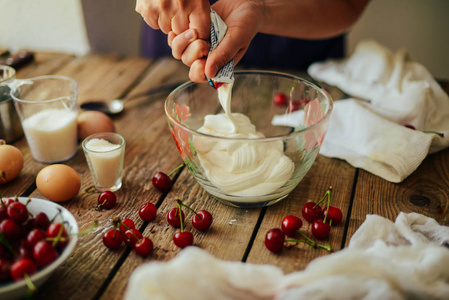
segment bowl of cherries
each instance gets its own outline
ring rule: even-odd
[[[53,271],[67,259],[75,248],[78,237],[78,225],[73,215],[65,208],[51,201],[34,198],[20,197],[16,198],[1,198],[0,209],[0,300],[15,299],[32,293],[49,278]]]

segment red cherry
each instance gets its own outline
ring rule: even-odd
[[[157,209],[155,205],[151,203],[146,203],[142,205],[139,210],[139,214],[140,218],[144,221],[151,221],[154,219],[155,219],[157,213]]]
[[[324,223],[323,220],[315,220],[312,224],[312,234],[317,238],[322,239],[326,238],[329,234],[331,229],[330,225],[328,223]]]
[[[57,246],[61,248],[68,244],[68,235],[66,230],[63,224],[61,223],[52,223],[47,229],[46,233],[48,238],[54,238],[58,239],[57,244]]]
[[[274,228],[269,230],[266,234],[265,239],[265,245],[267,249],[274,253],[278,253],[282,251],[284,244],[285,240],[285,236],[284,232],[280,229],[278,228]]]
[[[130,229],[134,229],[135,227],[134,221],[133,221],[130,219],[123,219],[119,227],[120,231],[124,232],[123,233]]]
[[[328,221],[332,220],[332,225],[336,225],[340,223],[342,220],[343,216],[342,211],[338,208],[330,205],[328,210],[327,207],[324,208],[323,213],[324,217],[327,214],[326,220]]]
[[[117,201],[116,195],[111,191],[107,191],[100,193],[100,194],[98,198],[98,208],[110,209],[110,208],[114,207]]]
[[[278,106],[286,106],[288,102],[288,98],[286,94],[282,93],[279,92],[279,93],[274,94],[273,99],[274,104]]]
[[[302,209],[302,215],[308,222],[313,223],[314,221],[322,218],[322,208],[314,202],[306,202]]]
[[[35,263],[31,260],[27,258],[23,258],[18,260],[12,264],[10,272],[11,272],[11,277],[16,281],[23,280],[26,273],[29,277],[30,276],[35,273],[36,273],[37,269]]]
[[[45,239],[47,236],[46,232],[45,232],[41,229],[36,228],[29,232],[26,238],[26,246],[32,250],[37,243],[38,242]]]
[[[137,242],[143,237],[142,233],[138,230],[134,228],[133,228],[126,231],[125,232],[124,237],[124,241],[127,246],[134,247]]]
[[[7,210],[7,206],[3,203],[0,206],[0,222],[8,218]]]
[[[212,214],[205,210],[200,210],[193,216],[192,220],[192,224],[195,229],[202,231],[208,229],[211,225],[213,221],[213,219]]]
[[[179,228],[181,224],[180,219],[178,207],[175,207],[170,210],[167,216],[167,220],[169,224],[176,228]],[[185,218],[184,212],[181,210],[182,221],[184,222]]]
[[[43,267],[44,267],[50,264],[57,259],[58,255],[57,251],[56,250],[49,242],[44,241],[40,241],[34,246],[33,251],[33,256],[38,266]]]
[[[303,223],[301,219],[298,217],[293,215],[289,215],[284,218],[282,222],[282,230],[286,236],[294,236],[301,227]]]
[[[11,219],[4,219],[0,224],[0,231],[4,234],[6,238],[10,239],[14,239],[18,238],[21,232],[19,225],[14,221]]]
[[[139,255],[143,257],[145,257],[152,253],[154,247],[153,243],[151,239],[147,237],[142,237],[134,246],[134,251]]]
[[[111,249],[115,249],[121,246],[123,242],[124,238],[124,235],[120,230],[112,229],[108,231],[103,235],[103,243],[107,248]]]
[[[28,218],[29,214],[27,207],[23,203],[19,202],[12,202],[7,208],[7,213],[10,219],[11,219],[17,222],[17,223],[21,223],[25,222]]]
[[[288,113],[295,112],[293,111],[298,111],[300,108],[300,102],[298,101],[292,101],[288,103],[287,112]]]
[[[157,189],[161,191],[169,191],[172,185],[172,181],[169,176],[162,172],[157,172],[152,179],[153,186]]]
[[[50,224],[50,221],[46,213],[42,212],[40,212],[34,216],[34,226],[41,229],[46,230]]]
[[[187,231],[182,231],[184,232],[178,232],[174,235],[173,240],[176,246],[177,246],[180,248],[184,248],[193,244],[193,235],[191,232]]]

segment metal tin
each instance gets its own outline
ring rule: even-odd
[[[13,80],[15,76],[15,69],[4,65],[0,65],[0,139],[4,139],[8,144],[18,139],[23,136],[23,130],[21,125],[20,120],[16,111],[13,100],[10,95],[10,89],[8,85],[7,85],[9,81]]]

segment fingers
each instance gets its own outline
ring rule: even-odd
[[[173,32],[177,35],[183,32],[189,28],[189,21],[186,15],[182,14],[176,14],[171,20],[171,27]]]
[[[189,29],[176,36],[172,39],[170,44],[170,38],[175,34],[172,32],[170,32],[169,37],[169,45],[172,49],[172,53],[173,57],[177,59],[181,59],[181,57],[184,52],[189,45],[191,43],[197,39],[197,34],[196,30],[192,29]]]
[[[192,81],[200,83],[202,82],[206,82],[207,80],[204,75],[204,70],[206,62],[206,59],[204,58],[196,60],[191,64],[191,65],[189,73],[189,77]]]
[[[209,36],[210,24],[210,5],[208,0],[136,0],[136,11],[141,14],[147,24],[154,29],[159,29],[167,34],[172,31],[177,35],[190,28],[197,30],[199,38],[207,40]]]
[[[206,3],[199,7],[194,11],[192,13],[189,17],[190,25],[189,23],[190,28],[195,28],[198,34],[198,38],[204,40],[209,40],[210,34],[210,8],[209,3],[207,0]]]

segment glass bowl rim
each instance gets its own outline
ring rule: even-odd
[[[174,94],[181,90],[191,86],[202,84],[207,84],[209,87],[209,82],[201,83],[197,83],[190,80],[176,87],[167,97],[165,101],[164,108],[166,115],[171,122],[182,128],[186,131],[193,134],[204,137],[222,140],[249,141],[271,141],[289,137],[299,135],[311,130],[311,129],[320,125],[324,122],[329,119],[333,109],[333,99],[329,92],[317,84],[304,79],[298,76],[293,75],[281,72],[274,71],[252,70],[240,70],[233,73],[237,75],[275,75],[280,77],[284,77],[297,80],[300,82],[312,87],[326,96],[329,101],[329,108],[325,115],[317,122],[309,126],[291,132],[283,135],[260,138],[248,138],[226,137],[221,137],[200,132],[189,127],[183,124],[173,117],[173,116],[169,110],[169,103]]]

